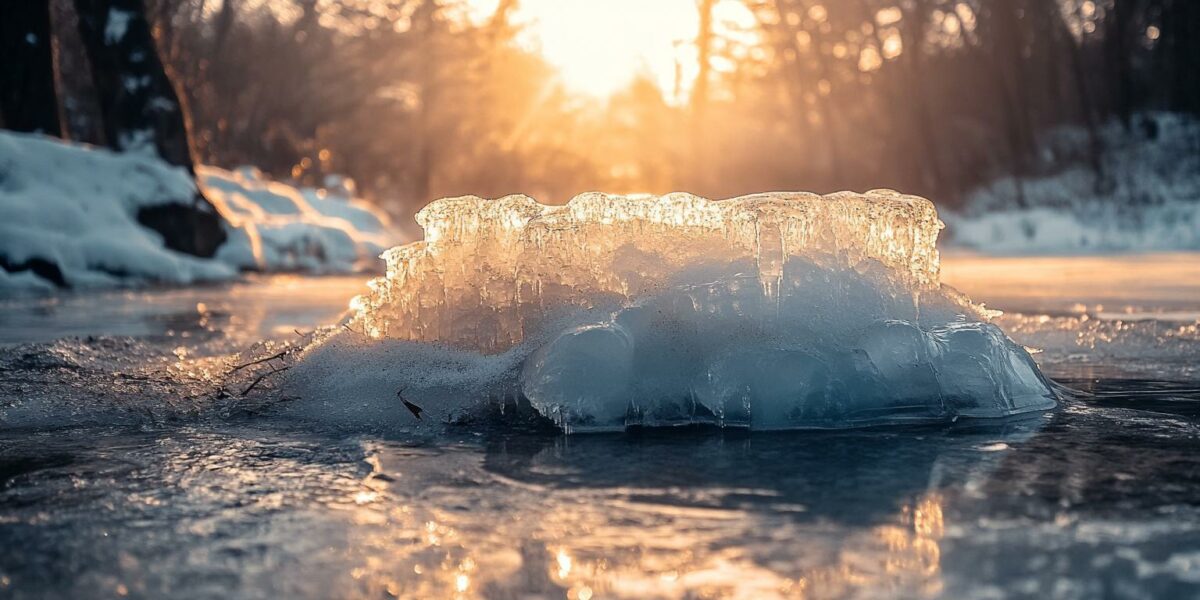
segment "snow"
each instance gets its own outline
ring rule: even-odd
[[[398,238],[386,216],[364,201],[310,188],[299,188],[266,179],[257,169],[246,167],[231,171],[209,166],[198,167],[198,175],[209,199],[219,207],[221,213],[233,227],[229,241],[218,251],[218,258],[237,267],[277,271],[301,270],[314,273],[353,272],[372,266],[379,254]]]
[[[832,428],[1008,415],[1054,407],[1054,395],[1025,350],[984,319],[985,312],[938,282],[939,260],[935,244],[941,223],[928,200],[882,190],[859,194],[764,194],[716,202],[686,194],[629,197],[587,193],[558,208],[521,196],[492,201],[471,197],[441,200],[417,214],[427,239],[387,251],[388,275],[370,282],[371,292],[354,300],[355,319],[309,350],[286,376],[285,393],[301,398],[286,409],[327,423],[381,418],[395,408],[397,391],[426,410],[433,422],[451,419],[481,402],[520,398],[567,431],[614,431],[631,426],[718,425],[760,429]]]
[[[32,290],[47,292],[54,290],[54,285],[48,281],[28,271],[19,271],[12,274],[0,268],[0,296],[7,294],[26,292]]]
[[[1034,208],[990,213],[971,218],[947,217],[958,244],[985,251],[1004,254],[1084,254],[1101,252],[1200,251],[1200,201],[1170,203],[1141,209],[1133,217],[1121,208],[1099,203],[1082,209],[1082,214],[1062,209]]]
[[[111,8],[109,12],[105,33],[105,42],[110,45],[118,42],[124,38],[127,32],[129,24],[134,15],[130,11],[125,11],[115,8]]]
[[[969,196],[963,214],[944,214],[953,244],[989,252],[1011,254],[1077,254],[1103,252],[1200,250],[1200,122],[1191,117],[1166,113],[1146,113],[1135,118],[1132,130],[1127,132],[1118,122],[1109,123],[1099,133],[1106,150],[1101,160],[1107,181],[1098,182],[1091,169],[1084,167],[1081,154],[1089,143],[1085,132],[1075,127],[1056,130],[1042,142],[1046,175],[1018,180],[1007,176],[977,190]],[[1019,196],[1024,195],[1025,207],[1018,206]],[[1061,169],[1053,168],[1058,162],[1070,165]]]
[[[227,279],[237,275],[233,265],[191,257],[166,249],[156,233],[140,226],[134,218],[139,208],[164,204],[191,204],[195,189],[187,172],[143,155],[123,155],[66,144],[41,136],[0,132],[0,255],[11,265],[20,265],[38,257],[57,266],[70,287],[112,286],[124,278],[178,284]],[[27,277],[8,277],[8,282],[33,282]]]
[[[384,215],[363,201],[269,181],[249,168],[236,173],[212,167],[199,167],[199,179],[225,222],[228,239],[214,259],[202,259],[166,249],[159,235],[137,223],[136,216],[140,208],[169,204],[192,204],[195,192],[193,180],[184,169],[171,166],[145,153],[118,153],[37,135],[0,132],[0,258],[14,273],[0,269],[0,294],[46,289],[48,282],[30,271],[31,262],[43,261],[59,268],[68,287],[85,288],[157,283],[180,285],[232,279],[243,269],[324,273],[357,271],[369,266],[379,252],[397,239]]]

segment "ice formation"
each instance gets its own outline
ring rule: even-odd
[[[525,196],[510,196],[494,201],[468,197],[437,200],[416,216],[425,233],[425,241],[391,249],[385,255],[388,276],[371,282],[372,293],[355,300],[358,320],[370,336],[441,342],[488,351],[502,350],[522,341],[525,334],[566,307],[606,307],[657,294],[674,285],[741,273],[755,273],[766,296],[777,297],[789,259],[804,256],[820,266],[869,268],[870,262],[887,271],[894,283],[916,293],[937,285],[938,256],[935,244],[941,224],[930,201],[889,191],[874,191],[863,195],[844,193],[826,197],[800,193],[763,194],[716,202],[681,192],[663,196],[617,196],[589,192],[562,206],[545,206]]]
[[[716,201],[679,193],[658,197],[584,194],[561,206],[546,206],[521,195],[491,201],[473,197],[438,200],[417,214],[426,240],[386,251],[387,273],[351,304],[356,313],[350,327],[374,340],[363,349],[342,339],[310,352],[311,364],[296,373],[314,395],[327,397],[405,387],[413,397],[460,406],[465,397],[518,395],[568,430],[617,430],[633,425],[661,426],[700,423],[770,429],[833,427],[945,419],[960,416],[997,417],[1054,406],[1054,395],[1026,352],[980,316],[980,309],[939,283],[936,239],[942,224],[929,200],[878,189],[864,194],[773,193]],[[359,363],[374,385],[358,380],[337,391],[337,382],[356,375],[318,366]],[[358,351],[374,355],[365,362],[345,355]]]

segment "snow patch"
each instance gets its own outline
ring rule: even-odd
[[[57,267],[67,285],[78,288],[113,285],[127,279],[179,284],[226,279],[236,276],[236,269],[229,264],[192,257],[166,249],[158,234],[137,224],[136,215],[140,208],[169,204],[192,204],[194,193],[193,181],[185,170],[141,154],[121,154],[64,143],[42,136],[0,132],[0,254],[11,271],[40,259]],[[7,278],[10,284],[35,282],[26,275]]]
[[[947,215],[946,221],[953,234],[955,244],[994,253],[1008,254],[1084,254],[1101,252],[1200,251],[1200,201],[1177,201],[1132,210],[1128,208],[1098,202],[1089,206],[1081,205],[1078,209],[1036,208],[1007,210],[970,217]]]
[[[107,44],[112,45],[122,40],[126,35],[130,21],[134,16],[132,12],[122,10],[115,8],[111,8],[108,14],[107,24],[105,30],[105,40]]]
[[[218,252],[218,258],[240,268],[273,271],[303,271],[315,273],[354,272],[373,269],[380,253],[398,238],[386,215],[362,200],[310,188],[299,188],[266,179],[257,169],[245,167],[232,171],[203,165],[196,171],[209,199],[216,204],[232,229],[230,239]]]
[[[944,214],[952,244],[995,253],[1017,254],[1200,250],[1200,121],[1188,116],[1165,113],[1148,113],[1137,116],[1128,132],[1117,122],[1108,123],[1099,133],[1105,150],[1101,160],[1104,177],[1099,180],[1091,169],[1083,166],[1089,142],[1085,130],[1069,127],[1056,130],[1042,140],[1045,176],[1017,179],[1007,176],[977,190],[969,196],[962,214]],[[1055,170],[1058,163],[1070,166]]]
[[[398,238],[384,214],[360,200],[269,181],[251,168],[235,173],[213,167],[199,167],[197,177],[225,221],[228,238],[214,259],[202,259],[168,250],[158,234],[137,223],[139,209],[169,204],[192,205],[196,184],[185,169],[171,166],[147,152],[118,153],[37,135],[0,131],[0,291],[47,289],[48,280],[37,272],[57,268],[65,284],[73,288],[126,285],[152,282],[178,285],[231,279],[247,268],[266,271],[350,272],[372,267],[376,256]]]

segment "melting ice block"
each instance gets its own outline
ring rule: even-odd
[[[492,201],[469,196],[436,201],[419,212],[416,219],[425,231],[425,241],[391,249],[385,255],[388,276],[371,282],[371,293],[356,300],[357,319],[370,336],[445,343],[494,353],[512,346],[567,307],[613,307],[684,284],[735,273],[756,273],[765,294],[774,295],[782,282],[784,266],[798,256],[830,268],[882,269],[895,284],[916,293],[937,285],[939,260],[935,242],[942,225],[931,202],[922,198],[880,190],[863,194],[841,193],[823,197],[804,193],[761,194],[716,202],[681,192],[662,196],[619,196],[597,193],[581,194],[564,206],[546,206],[522,195]]]
[[[986,320],[980,309],[939,282],[936,240],[942,224],[929,200],[878,189],[864,194],[773,193],[716,201],[679,193],[659,197],[583,194],[563,206],[546,206],[522,195],[490,200],[471,197],[437,200],[417,214],[426,240],[387,251],[387,276],[371,281],[370,292],[354,300],[354,327],[376,341],[361,345],[335,344],[341,351],[317,351],[313,359],[355,361],[351,355],[386,348],[403,356],[403,370],[370,363],[380,390],[409,386],[409,395],[448,405],[517,393],[566,429],[578,431],[702,423],[769,429],[832,427],[947,419],[959,416],[996,417],[1054,407],[1054,394],[1027,353]],[[458,386],[426,377],[441,364],[420,365],[420,356],[445,357],[448,352],[476,358],[455,363],[480,366],[479,382],[468,372],[454,375]]]

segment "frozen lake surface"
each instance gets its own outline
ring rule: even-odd
[[[267,355],[341,316],[363,279],[274,277],[227,286],[0,300],[0,429],[0,597],[355,598],[843,598],[941,597],[948,598],[1187,598],[1200,592],[1200,255],[999,259],[958,255],[945,259],[943,280],[1006,314],[997,321],[1017,342],[1043,350],[1035,356],[1047,376],[1072,389],[1056,411],[1021,418],[935,427],[768,434],[696,429],[569,437],[513,414],[439,432],[371,434],[283,421],[234,397],[200,405],[192,394],[229,368],[220,358],[251,347],[250,356]],[[51,404],[55,421],[10,421],[22,405]],[[397,422],[413,418],[397,405]]]

